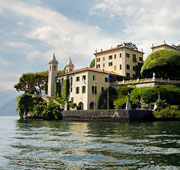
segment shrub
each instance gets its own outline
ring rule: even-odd
[[[114,108],[117,109],[124,109],[126,105],[127,100],[127,96],[128,92],[130,93],[134,88],[126,86],[120,86],[117,90],[117,98],[115,99],[113,105],[114,103]]]
[[[153,112],[153,115],[157,118],[180,118],[180,113],[179,106],[178,106],[172,105],[174,106],[170,106],[158,111]]]
[[[147,57],[143,66],[141,70],[141,75],[145,77],[152,77],[153,73],[154,72],[155,72],[157,77],[169,78],[173,77],[180,77],[180,69],[179,71],[180,63],[180,53],[172,50],[162,49],[163,50],[159,50],[152,53]]]
[[[21,119],[23,117],[23,115],[27,115],[27,114],[31,109],[32,111],[33,106],[32,101],[33,103],[33,99],[32,96],[27,94],[24,94],[18,97],[16,103],[17,101],[17,106],[18,106],[17,110]]]
[[[61,119],[61,111],[59,105],[58,105],[54,103],[49,103],[45,108],[42,113],[48,120],[55,120],[53,119],[57,120]]]

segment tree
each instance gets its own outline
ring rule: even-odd
[[[172,50],[163,49],[154,52],[149,55],[145,61],[145,62],[141,70],[141,75],[144,77],[152,77],[154,72],[156,73],[156,77],[169,78],[171,78],[180,77],[180,53]]]
[[[98,109],[107,109],[107,101],[108,103],[107,99],[109,94],[109,109],[113,109],[113,101],[116,99],[117,93],[116,89],[112,87],[107,88],[104,92],[102,92],[99,98],[98,107]]]
[[[96,67],[95,66],[95,59],[93,59],[90,64],[90,68]]]
[[[48,72],[42,72],[40,73],[29,73],[23,74],[20,78],[18,83],[14,85],[14,88],[18,91],[24,91],[25,93],[29,93],[28,92],[32,94],[40,94],[42,91],[43,90],[47,93],[48,77]]]

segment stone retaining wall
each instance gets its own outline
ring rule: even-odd
[[[78,110],[74,111],[63,111],[62,115],[63,119],[64,120],[68,120],[85,121],[91,121],[96,120],[103,121],[101,120],[112,121],[149,121],[153,120],[152,111],[146,110],[86,110],[84,111]]]

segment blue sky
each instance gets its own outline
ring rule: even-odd
[[[146,57],[151,51],[152,44],[157,45],[163,43],[164,39],[169,44],[180,44],[180,5],[179,0],[92,0],[8,0],[0,0],[0,86],[0,90],[13,89],[13,85],[17,82],[22,73],[33,72],[40,72],[48,69],[48,62],[52,57],[54,52],[59,62],[59,69],[62,70],[67,62],[70,56],[76,68],[88,66],[93,57],[94,50],[106,49],[124,42],[132,42],[136,44],[139,49],[143,48]]]

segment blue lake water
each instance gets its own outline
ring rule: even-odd
[[[162,169],[180,169],[180,122],[176,121],[168,122],[155,122],[133,123],[105,122],[76,122],[54,121],[22,121],[18,120],[18,117],[0,117],[0,169],[17,169],[21,170],[54,169],[111,169]]]

